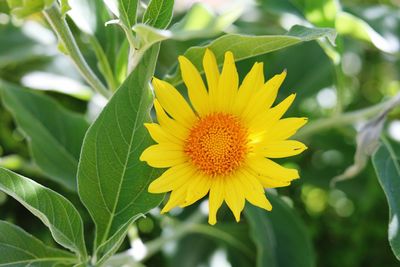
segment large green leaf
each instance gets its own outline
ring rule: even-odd
[[[50,230],[55,240],[61,245],[78,254],[82,261],[86,260],[86,249],[83,234],[83,225],[82,220],[78,212],[72,204],[65,198],[59,194],[25,177],[3,168],[0,168],[0,189],[18,201],[42,221]]]
[[[319,39],[317,38],[327,37],[332,42],[334,41],[336,34],[334,30],[329,28],[309,28],[297,25],[296,25],[285,35],[275,35],[253,36],[238,34],[227,34],[214,40],[210,43],[204,46],[191,47],[183,54],[200,70],[202,70],[202,60],[205,50],[208,48],[212,50],[216,56],[218,64],[222,65],[224,57],[224,54],[227,50],[233,52],[236,61],[275,51],[290,46],[304,42]],[[175,85],[179,84],[183,81],[178,71],[168,77],[168,81]]]
[[[172,14],[174,5],[174,0],[151,0],[151,1],[143,16],[143,23],[150,25],[156,28],[163,29],[167,28],[172,18]]]
[[[8,222],[0,220],[0,266],[40,266],[47,267],[63,264],[71,264],[76,263],[77,259],[74,255],[65,251],[49,247],[33,236],[26,232],[22,229]]]
[[[390,215],[389,216],[389,223],[388,236],[391,247],[397,259],[400,260],[400,234],[399,227],[400,205],[400,166],[399,161],[390,143],[386,140],[382,140],[382,143],[378,150],[373,154],[372,160],[377,176],[386,196],[388,202]]]
[[[81,199],[91,215],[96,225],[96,248],[108,242],[117,232],[121,231],[121,227],[128,227],[127,223],[131,218],[156,206],[161,200],[162,195],[154,195],[147,192],[148,184],[154,179],[158,172],[144,163],[139,161],[139,157],[143,150],[150,145],[152,141],[143,125],[144,122],[150,121],[150,109],[152,102],[152,95],[149,89],[149,82],[153,74],[160,46],[156,45],[147,52],[138,66],[129,76],[112,98],[94,123],[89,129],[84,141],[78,173],[78,186]],[[96,256],[101,259],[101,254]]]
[[[273,206],[272,212],[268,212],[250,205],[246,206],[245,214],[250,226],[250,234],[257,247],[257,267],[269,266],[290,267],[294,266],[299,267],[311,267],[315,266],[315,258],[311,240],[308,234],[305,226],[298,216],[279,198],[270,194],[268,198],[271,202]]]
[[[69,111],[60,106],[57,102],[48,97],[14,85],[0,81],[0,89],[3,101],[7,109],[11,112],[19,127],[21,128],[28,140],[33,158],[36,163],[45,174],[51,179],[63,185],[72,190],[76,190],[76,174],[81,146],[88,124],[83,116]]]

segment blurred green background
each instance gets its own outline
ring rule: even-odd
[[[280,92],[280,100],[292,92],[297,92],[297,100],[286,116],[307,116],[312,120],[332,116],[338,112],[362,109],[376,104],[400,92],[400,2],[396,0],[340,1],[268,0],[253,2],[204,0],[215,13],[224,14],[238,7],[242,13],[239,19],[225,31],[259,35],[283,34],[294,24],[310,25],[336,28],[338,35],[335,48],[325,41],[310,42],[246,60],[238,63],[238,69],[242,79],[255,61],[265,62],[265,76],[270,77],[284,69],[288,69],[288,76]],[[300,169],[301,178],[290,187],[277,190],[284,201],[294,208],[304,222],[312,238],[318,267],[392,267],[399,265],[390,248],[387,237],[388,209],[386,200],[371,164],[352,180],[341,182],[334,188],[328,187],[332,178],[342,173],[352,163],[356,147],[355,135],[363,121],[354,124],[313,133],[302,138],[309,148],[303,155],[281,161]],[[68,109],[87,114],[89,120],[102,104],[102,98],[92,97],[90,91],[69,60],[57,48],[56,38],[40,15],[34,15],[23,21],[9,17],[6,1],[0,0],[0,79],[35,89],[56,99]],[[225,243],[197,234],[191,234],[179,241],[168,243],[163,253],[159,253],[145,262],[146,266],[252,266],[226,247]],[[93,226],[77,196],[45,178],[31,161],[26,141],[16,126],[11,116],[0,102],[0,165],[30,177],[66,196],[77,205],[85,220],[87,233],[91,233]],[[44,225],[17,202],[0,192],[0,219],[11,221],[48,243],[55,245]],[[186,42],[170,40],[163,43],[156,75],[161,76],[176,65],[176,57],[191,46],[208,41],[200,38]],[[140,220],[131,232],[131,241],[135,239],[138,232],[143,242],[158,237],[169,221],[154,212],[149,217]],[[234,224],[227,209],[220,213],[222,220],[218,227],[237,236],[244,242],[248,240],[246,223]],[[400,141],[400,111],[391,112],[384,133],[397,145]],[[94,52],[89,47],[87,37],[79,31],[73,22],[69,21],[86,58],[94,69],[98,71]],[[195,1],[177,1],[174,21],[178,21]],[[184,219],[195,207],[177,212],[175,216]],[[115,39],[122,41],[124,37],[122,31],[116,31]],[[120,250],[129,249],[128,239]],[[109,52],[117,57],[118,49]],[[248,247],[254,250],[254,245],[249,242]],[[229,263],[222,261],[227,256]]]

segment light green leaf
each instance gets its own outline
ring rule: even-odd
[[[152,26],[156,28],[163,29],[167,28],[172,18],[173,7],[174,5],[174,0],[151,0],[151,1],[143,16],[143,23]]]
[[[238,4],[229,10],[222,14],[218,15],[212,12],[212,9],[201,3],[195,3],[192,7],[183,18],[183,19],[175,24],[168,30],[163,30],[144,24],[137,24],[132,28],[140,37],[139,48],[146,49],[155,43],[163,40],[170,39],[179,40],[183,41],[195,38],[207,38],[215,36],[229,26],[242,14],[243,8],[243,4]]]
[[[67,264],[71,265],[77,261],[76,257],[72,254],[62,250],[57,249],[47,246],[39,240],[22,229],[8,222],[0,220],[0,266],[39,266],[48,267],[60,264]]]
[[[382,187],[387,199],[389,207],[389,219],[388,238],[394,254],[399,261],[400,259],[400,231],[399,227],[400,205],[400,166],[399,161],[390,143],[384,138],[380,147],[374,154],[372,160],[378,179]]]
[[[38,94],[31,90],[25,89],[12,84],[0,81],[0,89],[2,98],[5,106],[11,113],[28,140],[33,159],[42,171],[51,179],[63,185],[71,190],[76,190],[76,175],[81,146],[88,124],[84,118],[80,115],[69,111],[60,106],[59,104],[47,96]]]
[[[395,42],[391,43],[391,42],[387,40],[372,28],[368,23],[361,19],[349,13],[345,12],[340,12],[337,16],[335,26],[338,34],[349,35],[356,38],[372,43],[375,47],[385,52],[390,53],[395,53],[397,50],[397,45]]]
[[[184,54],[199,70],[202,70],[202,60],[205,50],[208,48],[212,50],[216,56],[218,64],[222,65],[225,51],[232,51],[237,61],[274,51],[290,46],[304,42],[326,37],[333,43],[336,35],[336,33],[333,29],[327,28],[309,28],[297,25],[296,25],[285,35],[276,35],[254,36],[235,34],[227,34],[219,38],[204,46],[192,47],[187,50]],[[180,84],[182,80],[179,72],[177,70],[175,73],[167,77],[169,82],[175,85]]]
[[[296,267],[311,267],[315,266],[315,257],[311,240],[308,234],[305,226],[298,216],[289,208],[287,204],[277,197],[270,194],[268,197],[272,204],[273,208],[272,212],[266,212],[259,208],[248,205],[245,210],[246,217],[249,222],[251,236],[257,247],[257,267],[269,266],[292,267],[294,262]]]
[[[130,28],[136,23],[137,10],[139,1],[137,0],[118,0],[119,4],[119,7],[121,18],[129,29]]]
[[[4,192],[15,199],[36,216],[49,228],[55,241],[79,255],[81,261],[85,261],[87,256],[83,233],[83,225],[82,220],[78,212],[72,204],[65,198],[59,194],[23,176],[19,175],[4,168],[0,168],[0,190]]]
[[[155,45],[145,54],[141,62],[114,95],[97,119],[88,131],[84,141],[78,173],[79,196],[91,215],[96,225],[96,235],[95,246],[99,247],[108,242],[122,228],[127,227],[127,222],[137,215],[145,212],[158,205],[163,195],[155,195],[147,192],[148,185],[159,172],[139,160],[139,156],[152,142],[142,123],[150,121],[150,109],[152,102],[152,95],[149,89],[149,81],[153,74],[159,50],[159,45]],[[98,260],[102,255],[97,255]]]

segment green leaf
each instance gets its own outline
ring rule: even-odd
[[[386,39],[372,28],[367,22],[349,13],[345,12],[340,12],[337,16],[336,20],[335,27],[338,33],[344,35],[348,35],[352,37],[372,43],[375,47],[385,52],[390,53],[394,53],[398,51],[397,45],[390,41]]]
[[[222,14],[218,15],[212,12],[212,10],[207,6],[200,3],[196,3],[192,7],[182,19],[182,20],[173,25],[169,30],[163,30],[144,24],[137,24],[132,29],[140,36],[139,41],[139,48],[146,49],[155,43],[163,40],[170,39],[179,40],[183,41],[195,38],[209,38],[218,34],[233,23],[242,13],[243,10],[242,5],[238,5]]]
[[[184,54],[199,70],[202,70],[202,60],[205,50],[208,48],[212,50],[216,56],[218,64],[222,65],[225,51],[232,51],[237,61],[274,51],[290,46],[304,42],[319,39],[317,38],[327,37],[333,44],[336,34],[336,33],[333,29],[327,28],[309,28],[297,25],[296,25],[285,35],[276,35],[254,36],[235,34],[227,34],[219,38],[204,46],[192,47],[187,50]],[[167,78],[169,82],[175,85],[180,84],[182,81],[180,74],[178,71],[168,77]]]
[[[44,173],[51,179],[63,185],[71,190],[76,190],[76,175],[81,146],[88,124],[84,118],[80,115],[69,111],[60,106],[59,104],[47,96],[38,94],[31,90],[25,89],[12,84],[0,81],[0,89],[4,104],[12,114],[17,124],[22,130],[28,140],[32,155],[35,162]]]
[[[400,234],[399,227],[400,205],[400,164],[391,144],[384,138],[380,147],[373,155],[372,160],[378,179],[382,187],[387,199],[389,207],[389,219],[388,238],[394,254],[399,261],[400,259]]]
[[[8,222],[0,220],[0,266],[54,266],[58,264],[72,264],[77,261],[76,257],[72,254],[65,251],[47,246],[42,242],[22,229]]]
[[[118,0],[119,4],[119,10],[121,18],[129,29],[130,28],[136,23],[137,10],[139,1],[137,0]]]
[[[156,28],[163,29],[167,28],[172,18],[173,7],[174,5],[174,0],[151,0],[151,1],[143,16],[143,23],[152,26]]]
[[[159,50],[159,45],[155,45],[145,54],[141,62],[117,91],[89,130],[85,138],[78,171],[79,196],[91,215],[96,225],[96,248],[107,242],[122,228],[127,227],[127,222],[137,215],[146,212],[159,204],[163,195],[155,195],[147,192],[148,185],[159,172],[145,163],[139,161],[139,157],[143,150],[153,143],[142,123],[150,121],[150,109],[152,102],[152,95],[149,89],[149,81],[153,74]],[[97,255],[98,260],[102,255]]]
[[[272,212],[266,212],[259,208],[250,205],[246,206],[245,214],[250,226],[250,234],[257,247],[257,267],[269,266],[292,267],[294,262],[296,267],[311,267],[315,266],[315,258],[311,240],[304,224],[296,214],[282,200],[270,194],[268,197],[272,204],[273,208]]]
[[[83,234],[83,225],[82,220],[78,212],[72,204],[65,198],[59,194],[23,176],[19,175],[4,168],[0,168],[0,190],[4,192],[15,199],[41,220],[50,230],[52,235],[56,242],[76,253],[82,261],[86,260],[87,254]]]

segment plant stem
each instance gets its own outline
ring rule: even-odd
[[[107,82],[108,87],[113,91],[115,91],[116,90],[118,85],[116,81],[112,70],[110,64],[104,51],[96,37],[92,36],[89,36],[89,41],[91,45],[92,45],[97,58],[99,62],[100,69],[105,78]]]
[[[95,90],[107,98],[108,98],[112,95],[96,76],[89,66],[85,60],[78,47],[74,37],[67,24],[65,20],[62,16],[60,12],[59,8],[55,3],[51,7],[43,11],[44,15],[51,26],[56,33],[60,41],[66,50],[78,69],[82,75],[91,86]]]
[[[296,134],[295,138],[302,139],[309,137],[317,132],[337,127],[348,124],[353,123],[361,119],[366,118],[372,116],[376,114],[380,111],[392,101],[392,99],[386,101],[367,108],[355,111],[345,113],[330,118],[320,119],[310,123],[301,130]]]

